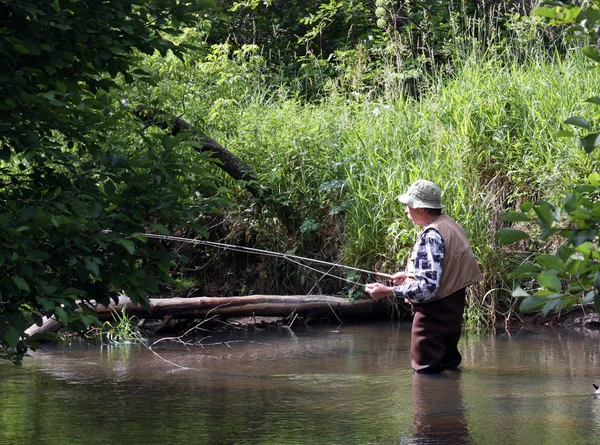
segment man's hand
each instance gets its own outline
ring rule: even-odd
[[[366,285],[365,292],[369,294],[373,299],[377,301],[387,296],[394,296],[392,287],[388,287],[381,283],[371,283]]]
[[[408,279],[410,275],[403,271],[391,275],[390,279],[394,284],[395,285],[400,285],[404,282],[407,277]]]

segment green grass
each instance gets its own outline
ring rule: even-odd
[[[424,177],[442,185],[447,212],[466,228],[486,277],[483,287],[471,298],[470,319],[473,324],[514,312],[514,303],[508,298],[512,284],[505,280],[510,266],[494,240],[501,213],[524,200],[557,199],[571,186],[592,170],[597,157],[588,158],[572,139],[555,138],[563,120],[573,115],[589,113],[582,101],[600,88],[600,81],[577,53],[551,58],[531,57],[524,63],[505,54],[491,56],[472,54],[461,63],[452,79],[432,86],[420,99],[374,100],[333,96],[317,104],[308,104],[295,100],[275,100],[251,103],[241,114],[236,136],[223,141],[257,169],[261,177],[287,198],[303,219],[327,220],[329,214],[343,209],[339,228],[333,233],[341,239],[338,255],[348,264],[391,272],[404,263],[416,231],[405,217],[396,197],[414,180]]]
[[[600,89],[600,79],[576,48],[566,49],[560,55],[543,48],[534,21],[512,17],[510,40],[503,42],[492,32],[488,35],[460,34],[446,50],[448,61],[427,72],[425,63],[414,71],[420,89],[418,97],[409,95],[399,78],[398,61],[391,61],[376,73],[376,85],[332,79],[319,101],[307,102],[288,85],[271,85],[254,60],[250,66],[256,75],[249,74],[247,61],[232,62],[221,55],[209,62],[194,62],[194,68],[180,73],[190,78],[185,83],[189,97],[185,117],[206,122],[205,130],[255,169],[262,181],[295,210],[299,225],[310,219],[319,224],[293,238],[274,222],[272,213],[257,209],[242,188],[230,182],[238,206],[226,216],[231,222],[231,240],[253,240],[257,247],[338,261],[361,268],[391,272],[403,267],[418,230],[406,219],[396,197],[414,180],[425,177],[441,185],[447,213],[465,227],[484,273],[484,283],[470,293],[467,320],[471,326],[478,326],[515,313],[515,301],[509,296],[514,284],[506,276],[527,253],[501,249],[493,238],[502,213],[526,200],[559,200],[567,190],[594,169],[599,156],[587,156],[574,140],[555,137],[564,120],[573,115],[590,116],[596,111],[583,101]],[[272,293],[309,292],[318,277],[308,272],[304,275],[289,265],[264,261],[261,280],[270,284],[263,289]],[[164,95],[172,94],[177,102],[181,85],[161,88]],[[367,67],[348,64],[358,80]]]
[[[136,319],[129,316],[124,306],[120,315],[117,311],[113,311],[113,322],[106,321],[98,332],[99,337],[103,343],[112,344],[120,344],[143,343],[144,339],[143,335],[139,332],[138,328],[134,325]]]

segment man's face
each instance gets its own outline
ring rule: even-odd
[[[425,210],[421,208],[412,208],[405,204],[405,212],[407,216],[415,225],[422,226],[426,225],[427,219],[428,221],[427,215]]]

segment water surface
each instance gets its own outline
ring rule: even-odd
[[[61,345],[36,352],[19,368],[0,362],[0,445],[39,444],[493,444],[600,444],[600,400],[594,398],[592,383],[600,383],[600,333],[551,328],[532,330],[523,329],[502,335],[465,335],[459,345],[464,357],[462,371],[436,376],[414,375],[409,367],[410,324],[383,323],[371,324],[238,331],[226,334],[204,334],[203,347],[186,347],[172,343],[161,343],[154,353],[141,346],[96,346],[78,343]]]

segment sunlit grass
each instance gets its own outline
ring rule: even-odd
[[[260,248],[322,258],[366,269],[391,272],[403,267],[418,230],[407,219],[396,197],[418,178],[429,179],[441,185],[447,212],[466,229],[484,274],[484,282],[470,293],[466,319],[474,327],[515,313],[515,301],[509,296],[514,283],[507,279],[508,273],[527,253],[501,250],[493,236],[501,225],[500,214],[526,200],[560,199],[570,187],[594,169],[599,156],[587,156],[574,140],[555,137],[564,120],[573,115],[591,116],[596,110],[583,101],[600,89],[600,79],[576,49],[558,41],[560,50],[544,48],[538,19],[510,16],[502,23],[477,23],[458,14],[454,36],[441,51],[428,50],[412,60],[396,59],[387,47],[379,47],[379,70],[369,74],[364,51],[357,60],[346,60],[338,78],[316,79],[314,84],[327,85],[320,95],[307,100],[293,85],[273,82],[262,68],[261,50],[252,46],[232,54],[226,46],[215,47],[210,58],[185,62],[148,59],[150,66],[160,65],[161,94],[172,101],[172,111],[183,116],[255,168],[262,185],[274,193],[270,195],[293,208],[299,232],[293,237],[278,225],[273,214],[258,205],[245,191],[216,169],[212,171],[231,187],[238,206],[227,214],[237,235],[253,239]],[[310,292],[318,278],[311,272],[293,272],[294,265],[265,262],[261,265],[261,282],[269,292]],[[170,72],[176,72],[184,80],[170,83]],[[506,33],[498,32],[499,27],[508,28]],[[344,292],[343,282],[337,291]]]
[[[471,299],[470,317],[475,325],[496,310],[501,315],[514,310],[514,303],[507,300],[511,283],[506,283],[506,259],[494,240],[501,212],[526,199],[555,199],[592,169],[596,158],[589,159],[573,140],[554,137],[565,118],[588,111],[582,101],[600,87],[600,81],[575,52],[552,58],[533,54],[525,61],[503,54],[470,54],[458,65],[453,79],[433,84],[420,99],[366,99],[359,95],[341,98],[338,94],[317,103],[306,104],[294,99],[259,101],[250,104],[241,115],[237,136],[228,138],[226,143],[257,169],[262,178],[288,199],[300,218],[322,220],[329,213],[342,212],[344,228],[335,233],[344,239],[338,256],[347,264],[390,272],[403,266],[417,231],[404,216],[396,197],[416,179],[427,178],[442,186],[448,213],[465,227],[486,277],[483,287]]]

